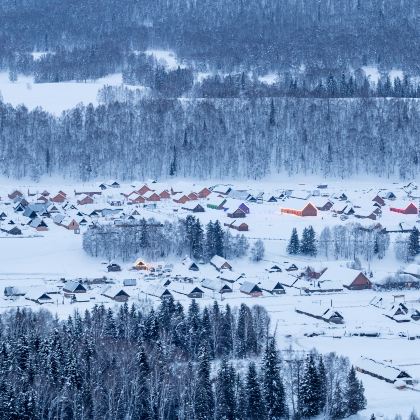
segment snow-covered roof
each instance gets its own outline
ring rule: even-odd
[[[343,267],[330,267],[321,275],[320,280],[324,281],[328,281],[339,282],[343,285],[350,285],[362,271]]]
[[[219,268],[223,266],[223,264],[227,263],[229,264],[226,259],[217,255],[214,255],[210,261],[214,266],[219,267]]]
[[[273,290],[278,287],[283,288],[279,278],[274,276],[269,276],[260,280],[259,284],[262,289],[269,290]]]
[[[122,293],[128,295],[126,296],[131,296],[120,286],[116,285],[112,285],[112,286],[105,287],[102,291],[102,295],[113,298],[122,292]]]
[[[325,319],[329,319],[334,316],[338,316],[342,318],[341,314],[333,307],[326,307],[325,305],[309,304],[308,305],[304,305],[296,308],[296,310],[302,312],[313,315],[313,316],[320,317]]]
[[[201,288],[195,284],[187,283],[175,282],[171,282],[171,283],[168,287],[169,290],[172,291],[182,294],[187,295],[192,293],[193,292],[203,292],[202,288]]]
[[[255,283],[247,281],[246,281],[240,285],[240,291],[246,293],[250,293],[254,290],[255,291],[261,291],[261,288]]]
[[[231,282],[235,282],[244,277],[243,275],[237,272],[228,270],[221,270],[219,275],[217,276],[219,279]]]
[[[411,378],[410,375],[396,367],[379,362],[372,359],[368,358],[362,356],[356,364],[357,368],[381,377],[386,379],[394,383],[400,376],[405,377]]]
[[[231,286],[230,286],[226,283],[218,279],[214,279],[206,278],[201,281],[201,283],[202,287],[218,292],[222,290],[224,288],[228,288],[232,290]]]

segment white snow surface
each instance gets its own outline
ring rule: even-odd
[[[415,290],[398,292],[352,291],[304,296],[298,289],[285,286],[286,294],[274,296],[264,292],[262,297],[254,298],[239,292],[241,280],[232,284],[233,292],[222,296],[206,288],[204,298],[199,300],[201,305],[211,305],[215,298],[222,304],[228,303],[234,308],[244,302],[249,305],[258,304],[264,306],[272,318],[272,332],[276,331],[278,344],[282,350],[292,345],[296,350],[308,350],[315,348],[324,353],[332,351],[348,357],[354,365],[363,356],[394,365],[406,371],[415,379],[420,380],[420,363],[419,340],[407,340],[413,336],[420,336],[420,321],[398,323],[384,315],[395,300],[394,294],[403,295],[408,308],[420,308],[420,292]],[[124,279],[137,278],[137,286],[123,288],[130,296],[129,303],[158,304],[160,300],[147,292],[161,287],[157,281],[146,281],[143,273],[131,270],[133,262],[114,261],[121,265],[122,272],[108,273],[104,259],[89,257],[82,249],[82,234],[78,235],[47,220],[49,228],[48,232],[37,232],[29,228],[25,230],[23,237],[9,237],[0,233],[0,312],[17,306],[37,309],[41,306],[20,296],[13,301],[5,298],[1,292],[6,286],[14,286],[22,290],[50,290],[63,285],[61,278],[67,279],[108,277],[121,287]],[[314,217],[302,218],[279,213],[280,203],[247,203],[250,213],[243,221],[249,224],[251,230],[245,233],[251,243],[258,238],[264,239],[266,251],[264,260],[254,264],[246,258],[229,261],[235,273],[245,273],[244,280],[256,283],[265,279],[285,276],[284,266],[294,263],[301,269],[310,264],[317,266],[327,265],[332,272],[338,272],[340,267],[345,267],[346,261],[327,261],[322,258],[290,257],[285,250],[293,226],[297,228],[300,235],[303,228],[311,224],[318,233],[327,225],[343,224],[357,221],[368,226],[374,221],[351,218],[344,222],[327,212]],[[369,406],[358,418],[368,420],[373,412],[379,418],[392,420],[399,412],[404,420],[414,408],[420,413],[420,393],[409,389],[399,391],[393,385],[363,374],[357,373],[365,387]],[[69,201],[75,203],[74,191],[97,191],[99,182],[83,184],[57,178],[41,180],[38,184],[31,181],[0,179],[0,212],[4,211],[17,219],[10,204],[6,206],[7,194],[18,188],[21,192],[41,193],[45,188],[53,194],[63,189],[69,196]],[[328,185],[329,196],[344,190],[351,201],[369,204],[371,199],[382,189],[395,192],[399,200],[408,200],[403,196],[402,183],[367,178],[349,181],[319,181]],[[110,206],[106,204],[107,197],[121,197],[121,192],[129,193],[146,183],[157,192],[170,188],[187,194],[217,184],[217,181],[199,182],[188,180],[152,183],[148,180],[121,184],[121,188],[104,190],[102,197],[95,197],[95,204],[77,207],[85,212]],[[263,190],[268,197],[277,191],[290,188],[299,193],[316,189],[318,179],[278,177],[262,181],[232,181],[231,186],[237,189],[250,189],[254,195]],[[76,310],[83,311],[100,302],[111,307],[120,305],[101,294],[104,285],[90,287],[87,294],[89,301],[72,304],[60,294],[51,294],[53,303],[41,305],[62,319]],[[153,217],[159,220],[171,220],[191,214],[181,209],[183,205],[168,201],[157,203],[156,210],[132,206],[131,210],[137,209],[143,217]],[[344,318],[344,325],[335,325],[295,312],[295,308],[314,305],[325,307],[333,306]],[[219,274],[210,264],[199,265],[200,271],[191,273],[179,259],[149,262],[154,265],[173,263],[173,274],[197,277],[196,284],[203,278],[216,279]],[[392,244],[385,259],[372,261],[369,268],[374,274],[374,281],[402,268],[402,263],[395,260]],[[387,204],[379,221],[384,226],[396,226],[401,220],[416,225],[418,217],[390,212]],[[223,223],[229,221],[225,212],[206,208],[206,212],[194,214],[204,223],[218,219]],[[376,295],[384,299],[383,308],[372,306],[370,302]],[[228,199],[226,206],[232,211],[240,204],[241,200]],[[266,269],[278,263],[284,272],[268,274]],[[190,302],[190,298],[175,293],[175,298],[187,306]],[[380,337],[360,337],[363,332],[378,332]],[[194,201],[205,206],[205,200]],[[315,333],[321,335],[309,337]]]
[[[97,95],[99,90],[105,85],[109,85],[118,86],[122,84],[122,74],[113,74],[95,81],[79,82],[41,83],[34,83],[33,77],[18,75],[18,80],[12,83],[9,79],[8,73],[2,72],[0,75],[0,92],[4,102],[17,106],[23,104],[31,110],[37,107],[41,107],[45,110],[53,114],[58,115],[64,110],[72,108],[81,103],[85,105],[90,103],[98,105]]]

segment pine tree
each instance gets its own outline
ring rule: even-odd
[[[353,366],[352,366],[348,375],[346,383],[345,399],[347,408],[347,415],[353,415],[366,407],[366,400],[364,396],[364,389],[362,383],[358,380],[356,376],[356,372]]]
[[[317,369],[315,363],[314,356],[311,352],[307,357],[305,363],[305,367],[301,385],[301,390],[298,403],[299,411],[300,415],[304,417],[311,417],[315,416],[319,414],[319,379]]]
[[[137,377],[137,391],[135,409],[136,411],[134,417],[137,418],[148,419],[151,417],[150,396],[150,375],[151,371],[149,365],[147,356],[145,351],[143,347],[142,347],[137,355],[137,368],[138,372]]]
[[[251,362],[248,367],[248,370],[246,380],[246,406],[245,410],[247,419],[264,419],[265,412],[263,400],[255,363]]]
[[[195,406],[195,418],[198,420],[207,420],[209,416],[209,413],[212,413],[214,408],[214,398],[210,376],[210,364],[209,355],[206,347],[201,347],[199,354],[198,361],[197,382],[195,400],[194,404]]]
[[[408,241],[408,253],[411,258],[417,256],[420,252],[420,241],[419,243],[420,235],[419,230],[415,226],[410,233]]]
[[[216,380],[215,392],[216,400],[215,414],[217,419],[226,420],[235,420],[236,407],[235,388],[235,381],[236,373],[233,367],[228,365],[227,359],[223,358],[221,364]]]
[[[224,251],[224,235],[223,230],[218,219],[213,225],[213,231],[214,251],[214,255],[225,256]]]
[[[310,227],[304,229],[301,242],[300,245],[300,252],[304,255],[312,256],[316,256],[317,252],[316,243],[316,236],[314,230],[312,226],[308,226]]]
[[[297,230],[296,228],[293,228],[291,236],[287,249],[288,254],[295,255],[296,255],[299,253],[300,249],[300,244],[298,235]]]
[[[319,400],[318,398],[319,404],[319,412],[322,413],[325,408],[327,399],[327,376],[325,367],[322,355],[321,355],[319,360],[318,367],[319,389]]]
[[[206,225],[205,246],[205,256],[207,261],[211,261],[210,260],[214,255],[216,255],[215,247],[214,230],[214,226],[212,221],[211,221]]]
[[[275,339],[273,338],[268,340],[263,359],[262,370],[262,381],[263,385],[262,392],[269,419],[279,419],[287,417],[288,412],[285,400],[285,392],[280,374],[279,357],[276,347]]]
[[[260,261],[264,258],[265,250],[264,244],[262,240],[257,240],[251,249],[251,260],[255,262],[259,262]]]
[[[346,405],[342,389],[339,384],[338,381],[335,385],[333,393],[333,398],[330,405],[330,409],[329,412],[331,419],[336,420],[343,419],[346,415],[347,410],[346,409]]]

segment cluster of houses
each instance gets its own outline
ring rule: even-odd
[[[387,303],[383,296],[376,296],[370,301],[370,305],[377,308],[382,311],[383,315],[392,320],[398,323],[405,323],[420,320],[420,304],[413,304],[409,305],[405,300],[405,295],[395,295],[393,303]]]
[[[140,259],[136,260],[132,268],[141,275],[142,292],[160,298],[171,296],[175,298],[179,294],[192,298],[196,298],[221,296],[227,293],[241,293],[252,297],[284,295],[286,292],[303,295],[341,292],[345,290],[360,290],[372,288],[372,281],[361,271],[343,267],[320,267],[310,266],[300,269],[293,263],[288,262],[269,264],[265,269],[263,273],[255,277],[249,277],[244,273],[236,272],[231,263],[225,259],[216,255],[211,260],[209,265],[198,263],[187,257],[182,261],[182,270],[175,274],[172,264],[154,266]]]
[[[76,281],[71,280],[63,283],[57,283],[57,285],[52,285],[36,286],[30,287],[25,291],[13,286],[5,287],[4,292],[5,299],[15,299],[22,296],[24,299],[41,305],[46,304],[58,303],[60,300],[64,303],[64,299],[71,303],[89,302],[91,301],[96,302],[100,296],[107,298],[109,301],[122,302],[127,302],[131,295],[126,291],[131,286],[136,285],[136,281],[125,280],[122,287],[116,284],[105,284],[101,285],[97,288],[93,288],[80,280]]]
[[[154,209],[161,205],[175,212],[181,211],[195,213],[203,213],[207,211],[217,211],[223,225],[227,228],[245,232],[250,229],[246,219],[252,211],[258,213],[258,207],[252,207],[253,204],[270,204],[282,214],[303,217],[315,217],[329,214],[344,221],[349,218],[377,220],[386,212],[397,215],[418,215],[418,188],[412,183],[395,191],[362,191],[350,198],[350,193],[329,191],[328,185],[319,185],[313,190],[278,190],[274,193],[235,189],[231,186],[223,185],[208,186],[194,191],[176,191],[171,187],[159,189],[155,181],[127,191],[116,181],[100,184],[96,189],[68,192],[62,190],[52,193],[48,191],[36,192],[15,190],[9,193],[7,198],[0,199],[0,230],[11,235],[21,235],[23,230],[47,231],[52,223],[74,232],[78,233],[81,227],[94,223],[100,219],[113,220],[135,220],[140,217],[142,208]],[[407,219],[412,225],[403,226],[405,220],[395,219],[399,226],[387,228],[389,232],[410,231],[413,227],[413,220]]]

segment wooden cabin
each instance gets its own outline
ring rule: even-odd
[[[282,214],[289,214],[297,216],[304,217],[317,216],[318,212],[317,208],[312,204],[310,203],[305,203],[303,200],[300,206],[295,205],[292,207],[283,207],[280,209]],[[294,203],[299,204],[295,200]]]

